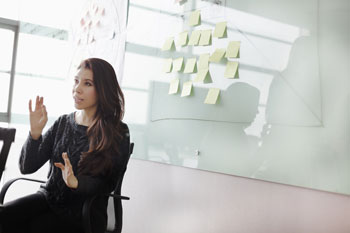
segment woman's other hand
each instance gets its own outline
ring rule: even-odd
[[[69,188],[74,188],[74,189],[78,187],[78,181],[74,174],[70,161],[66,152],[62,153],[62,156],[65,164],[64,165],[61,163],[54,163],[55,166],[61,169],[62,173],[62,176],[64,181]]]
[[[32,100],[29,100],[30,126],[30,132],[33,139],[36,140],[41,136],[43,129],[45,126],[48,120],[46,108],[44,104],[43,105],[44,98],[42,97],[37,96],[36,99],[35,108],[33,112],[32,107]]]

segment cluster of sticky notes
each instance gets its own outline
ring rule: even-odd
[[[163,72],[167,73],[174,72],[182,72],[186,74],[195,74],[193,81],[187,81],[183,83],[181,94],[181,97],[189,96],[191,95],[194,82],[205,83],[211,83],[212,81],[208,63],[221,63],[225,58],[226,64],[226,69],[225,67],[224,77],[229,78],[239,78],[238,70],[239,66],[239,62],[228,60],[228,59],[240,57],[240,41],[230,41],[226,48],[216,48],[212,54],[207,53],[199,55],[198,61],[196,57],[191,57],[184,60],[184,57],[172,58],[164,59]],[[212,29],[200,30],[193,30],[190,34],[188,30],[179,33],[176,42],[176,46],[206,46],[212,44],[212,37],[219,38],[227,38],[227,22],[220,22],[215,25],[214,32]],[[220,94],[220,89],[216,88],[210,88],[204,101],[205,104],[216,104]],[[191,12],[188,22],[190,27],[194,27],[201,24],[201,14],[199,9],[195,11]],[[180,78],[175,78],[170,83],[168,94],[176,94],[179,92]],[[167,51],[176,50],[174,37],[168,37],[163,45],[162,50]]]

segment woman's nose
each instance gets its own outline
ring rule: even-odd
[[[80,83],[77,84],[73,86],[75,87],[73,88],[75,92],[81,93],[82,89]]]

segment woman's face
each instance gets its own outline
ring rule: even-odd
[[[75,105],[75,108],[80,110],[91,111],[96,111],[97,105],[97,96],[96,89],[94,83],[93,74],[91,70],[83,68],[81,68],[76,75],[74,79],[74,83],[72,92]]]

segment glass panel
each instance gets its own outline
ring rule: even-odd
[[[0,112],[7,112],[8,104],[9,87],[10,79],[10,75],[7,73],[0,72]]]
[[[43,76],[47,78],[58,79],[62,79],[66,78],[68,69],[70,64],[70,57],[72,51],[67,41],[59,40],[46,37],[39,36],[20,33],[19,38],[17,55],[16,72],[17,74],[33,76]]]
[[[54,39],[52,38],[26,34],[20,33],[18,46],[15,82],[14,86],[13,103],[12,109],[13,119],[17,119],[18,114],[23,116],[28,114],[28,103],[29,99],[34,99],[36,95],[44,96],[45,100],[45,104],[48,110],[50,117],[55,117],[72,110],[73,106],[68,106],[60,104],[61,101],[71,98],[71,89],[72,81],[68,78],[68,73],[72,54],[72,50],[68,41]]]
[[[0,28],[0,36],[1,40],[0,47],[0,71],[4,72],[8,72],[11,70],[12,58],[13,45],[14,37],[14,32],[10,30]],[[0,26],[1,28],[1,24]]]
[[[349,129],[349,89],[348,70],[344,68],[349,64],[348,21],[338,18],[340,11],[328,11],[328,6],[315,0],[305,1],[266,1],[262,3],[248,4],[244,1],[211,1],[189,0],[181,4],[171,0],[130,0],[128,31],[123,82],[126,101],[126,112],[124,120],[128,123],[135,146],[133,157],[175,165],[329,191],[350,194],[350,184]],[[218,48],[226,49],[231,41],[240,41],[239,56],[222,59],[219,63],[209,62],[210,79],[208,83],[194,82],[191,96],[181,97],[184,82],[196,79],[197,74],[187,74],[182,71],[166,73],[162,71],[166,59],[183,57],[185,61],[194,57],[198,58],[203,54],[212,54]],[[187,30],[191,36],[194,30],[215,30],[216,23],[226,22],[226,35],[221,38],[212,37],[208,46],[182,46],[177,43],[179,34]],[[221,88],[219,99],[215,105],[203,104],[209,88]],[[238,76],[233,80],[225,77],[228,61],[239,61]],[[201,23],[194,28],[188,24],[192,10],[200,10]],[[162,51],[163,43],[170,37],[175,37],[175,51]],[[180,78],[179,93],[168,95],[170,83],[175,78]],[[331,9],[338,7],[335,3]]]
[[[71,84],[74,83],[67,80],[62,80],[43,78],[35,77],[31,77],[17,74],[15,80],[15,84],[13,97],[12,112],[13,115],[19,114],[22,115],[28,115],[28,103],[29,99],[34,100],[36,95],[44,96],[44,102],[47,108],[48,113],[50,117],[56,118],[61,115],[65,113],[73,111],[74,107],[73,105],[73,101],[71,97]],[[71,105],[63,105],[60,103],[71,103]]]
[[[0,47],[0,112],[7,112],[8,104],[9,87],[10,81],[10,75],[12,60],[12,56],[14,37],[14,32],[10,30],[0,28],[0,36],[1,40]]]
[[[17,20],[18,20],[19,6],[19,4],[20,0],[1,0],[0,3],[0,17],[8,19]]]

